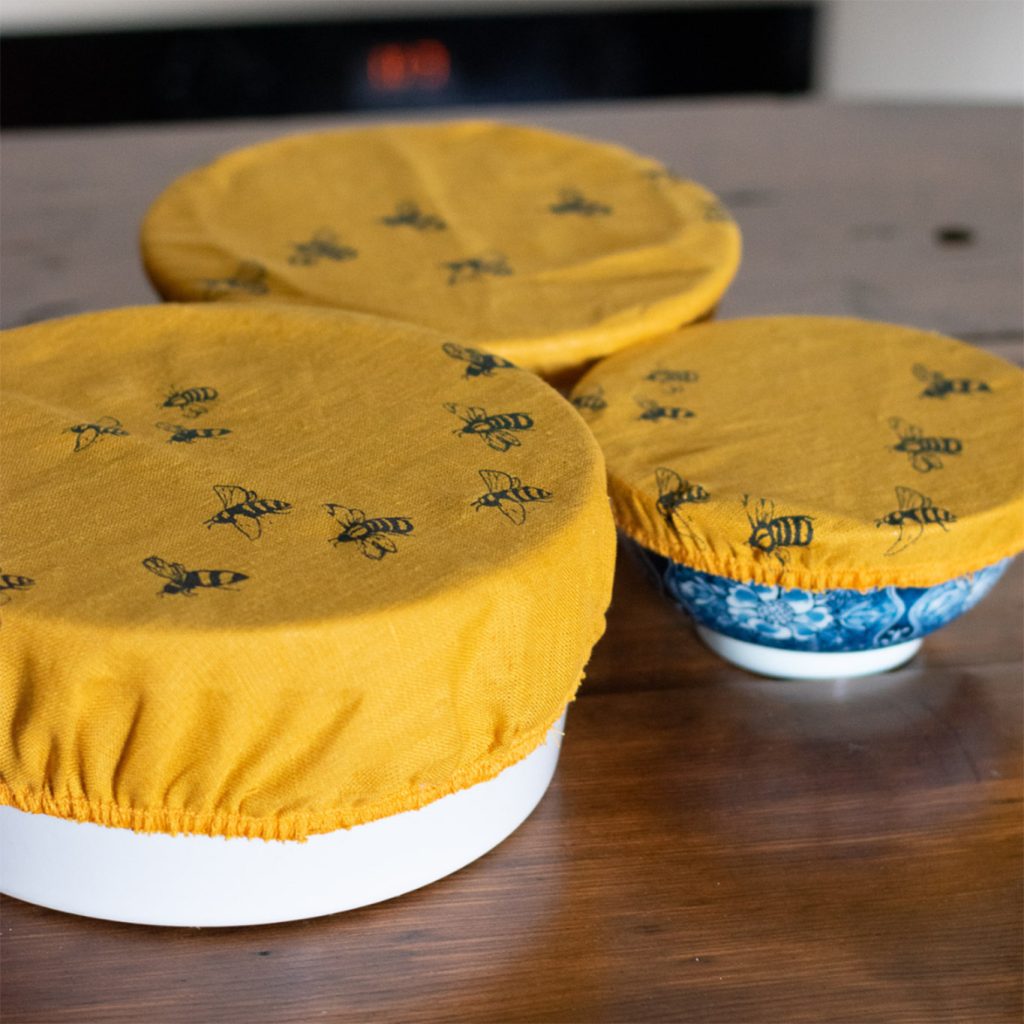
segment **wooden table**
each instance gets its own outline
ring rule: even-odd
[[[552,789],[532,818],[500,848],[447,880],[392,902],[331,918],[255,929],[196,930],[150,929],[74,918],[7,899],[2,903],[2,1014],[5,1022],[439,1021],[956,1022],[1020,1021],[1022,992],[1022,572],[1018,564],[980,607],[930,640],[910,666],[879,679],[834,684],[770,683],[729,667],[701,647],[683,618],[664,602],[629,553],[623,553],[609,623],[569,720],[562,762]],[[944,330],[1020,362],[1022,331],[1022,177],[1019,111],[1011,109],[828,106],[768,101],[629,104],[493,111],[489,113],[619,141],[662,158],[722,194],[744,228],[747,258],[720,315],[786,312],[853,314]],[[3,152],[3,322],[8,326],[81,310],[154,301],[137,261],[136,228],[148,201],[174,176],[230,147],[327,122],[307,120],[9,135]]]

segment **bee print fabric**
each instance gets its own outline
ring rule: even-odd
[[[575,693],[610,596],[615,541],[602,453],[575,409],[545,384],[507,359],[423,330],[339,312],[288,306],[165,305],[81,316],[8,331],[0,337],[4,374],[0,400],[5,492],[0,574],[0,802],[31,811],[137,830],[294,839],[389,816],[490,778],[536,749]]]
[[[450,333],[469,351],[479,349],[549,376],[576,368],[639,340],[654,338],[707,315],[717,304],[738,268],[741,242],[736,224],[709,192],[651,160],[615,146],[525,127],[483,121],[389,126],[288,137],[226,155],[174,182],[152,205],[142,229],[143,256],[151,279],[167,299],[318,304],[377,315]]]
[[[641,544],[692,569],[740,581],[813,590],[932,586],[991,565],[1024,549],[1024,373],[978,348],[936,334],[882,323],[818,317],[772,317],[693,326],[612,357],[588,372],[571,398],[598,438],[608,462],[610,491],[619,527]]]

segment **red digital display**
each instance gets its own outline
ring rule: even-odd
[[[409,43],[386,43],[373,46],[367,57],[367,77],[370,84],[376,91],[392,93],[411,90],[438,91],[448,83],[451,71],[451,56],[447,47],[436,39],[424,39]]]

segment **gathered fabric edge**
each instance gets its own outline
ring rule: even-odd
[[[741,245],[739,241],[733,259],[700,285],[681,294],[668,296],[620,322],[604,321],[555,334],[513,337],[461,337],[463,342],[508,359],[520,368],[536,374],[546,381],[568,371],[574,371],[639,344],[651,341],[712,317],[738,270],[741,260]],[[148,280],[165,301],[188,305],[254,305],[262,307],[270,303],[271,297],[255,303],[251,298],[226,295],[210,300],[200,299],[188,285],[166,279],[144,248],[143,261]],[[446,328],[426,325],[380,313],[331,304],[314,296],[298,294],[277,299],[280,304],[290,307],[298,306],[383,320],[443,336],[453,333]]]
[[[821,592],[840,589],[864,592],[892,587],[911,588],[929,588],[981,570],[1018,555],[1024,548],[1021,542],[1009,545],[994,556],[970,562],[951,572],[932,573],[896,568],[890,571],[842,569],[814,570],[801,567],[773,567],[765,565],[751,565],[737,559],[705,554],[696,557],[683,545],[667,544],[644,528],[645,516],[637,515],[637,508],[644,509],[643,502],[629,485],[609,473],[609,488],[617,526],[629,538],[655,553],[694,570],[726,578],[736,582]]]
[[[538,749],[567,708],[576,698],[591,652],[606,630],[606,611],[601,616],[585,662],[565,702],[545,726],[530,731],[496,753],[464,768],[442,784],[401,795],[392,794],[358,809],[342,809],[258,818],[235,813],[211,811],[206,812],[129,807],[112,802],[96,802],[82,796],[16,790],[0,778],[0,804],[29,813],[44,814],[63,819],[150,834],[189,835],[302,842],[312,836],[351,828],[409,811],[419,810],[447,796],[491,780]]]
[[[547,380],[685,327],[712,316],[739,270],[743,257],[743,238],[739,223],[729,213],[728,223],[733,235],[730,255],[711,271],[698,287],[667,295],[636,310],[620,311],[619,317],[576,328],[566,328],[558,334],[514,337],[461,337],[462,341],[506,358]],[[312,136],[345,136],[363,131],[375,133],[397,126],[387,125],[297,133],[232,150],[218,157],[214,164],[192,170],[173,181],[149,206],[140,225],[138,241],[144,273],[153,288],[164,300],[188,304],[251,303],[253,299],[226,294],[213,300],[198,296],[189,279],[175,277],[160,255],[160,245],[153,240],[153,222],[159,220],[164,204],[186,187],[183,183],[225,161],[250,161],[257,150],[273,150],[288,144],[304,145]],[[554,136],[618,152],[649,171],[666,169],[661,161],[607,140],[548,129],[531,124],[482,118],[447,122],[448,127],[514,128]],[[257,305],[270,301],[363,315],[419,327],[414,321],[404,320],[387,313],[353,309],[313,295],[297,292],[286,296],[269,295]],[[722,199],[702,183],[688,177],[679,183],[702,193],[707,201],[722,205]],[[443,327],[423,325],[423,329],[442,334],[458,333]],[[678,208],[684,207],[670,192],[666,199]],[[403,125],[403,129],[430,126]]]
[[[313,835],[348,829],[409,811],[415,811],[454,793],[492,779],[539,748],[563,712],[564,707],[546,728],[529,734],[513,746],[503,749],[501,757],[490,757],[456,774],[445,784],[402,796],[392,795],[360,809],[313,812],[270,818],[258,818],[227,812],[202,812],[128,807],[111,802],[97,803],[83,796],[58,796],[51,793],[18,792],[0,780],[0,804],[30,813],[44,814],[63,819],[144,833],[290,841],[304,841]]]

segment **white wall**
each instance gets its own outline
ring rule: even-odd
[[[941,101],[1021,101],[1024,97],[1024,0],[831,0],[823,11],[819,85],[825,95],[842,99],[907,99]]]
[[[481,12],[520,12],[593,8],[622,8],[652,0],[2,0],[0,4],[0,27],[8,34],[139,29],[162,26],[175,27],[346,17],[427,16]],[[653,0],[655,5],[671,5],[681,0]],[[722,0],[695,0],[699,3],[716,3]]]

